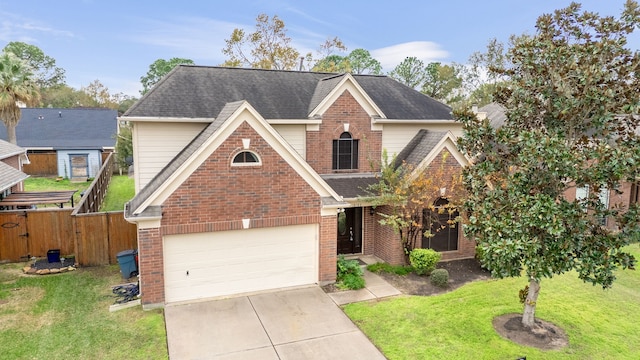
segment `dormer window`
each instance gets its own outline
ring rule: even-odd
[[[333,140],[333,145],[332,168],[335,170],[345,170],[358,169],[358,140],[354,139],[349,132],[343,132],[338,140]]]
[[[259,156],[255,153],[251,151],[246,150],[242,151],[235,155],[232,161],[232,166],[251,166],[262,165]]]

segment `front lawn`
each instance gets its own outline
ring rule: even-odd
[[[53,275],[23,275],[21,269],[24,264],[0,264],[0,339],[1,359],[168,359],[166,336],[162,310],[142,311],[139,306],[111,313],[108,306],[114,303],[111,286],[121,283],[118,266],[82,268],[76,271]]]
[[[542,281],[536,316],[556,324],[565,330],[569,338],[569,346],[557,351],[543,351],[519,345],[500,337],[492,326],[492,319],[499,315],[509,313],[521,313],[522,307],[518,300],[518,290],[528,283],[524,278],[474,282],[446,294],[425,297],[409,296],[378,302],[353,303],[345,306],[345,312],[383,352],[388,359],[515,359],[525,356],[529,359],[637,359],[640,352],[640,277],[640,271],[627,270],[617,272],[618,279],[611,289],[604,291],[600,288],[584,283],[573,273]],[[631,252],[640,260],[640,245],[636,244],[629,247]]]

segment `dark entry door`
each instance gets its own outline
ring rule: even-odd
[[[347,208],[343,210],[345,211],[338,214],[337,235],[337,250],[338,254],[347,254],[360,253],[362,250],[362,208]]]

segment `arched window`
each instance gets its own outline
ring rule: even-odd
[[[349,132],[343,132],[339,139],[333,140],[333,146],[332,167],[334,170],[353,169],[358,169],[358,140],[354,139]]]
[[[426,209],[423,210],[423,231],[422,248],[427,248],[439,251],[452,251],[458,249],[459,228],[458,224],[455,220],[459,215],[458,210],[447,206],[450,202],[444,198],[438,198],[434,204],[434,210]],[[430,236],[424,235],[429,234]]]
[[[232,166],[249,166],[262,165],[259,156],[255,153],[251,151],[242,151],[235,155],[232,161]]]

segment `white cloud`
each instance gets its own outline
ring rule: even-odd
[[[381,63],[384,71],[390,71],[403,61],[407,57],[415,57],[422,61],[426,64],[432,62],[441,61],[449,56],[448,52],[442,49],[440,45],[436,43],[428,41],[413,41],[415,42],[410,42],[398,44],[383,48],[378,49],[371,51],[371,55]]]
[[[229,37],[235,28],[241,28],[246,29],[251,27],[245,25],[197,17],[183,17],[181,18],[173,18],[167,22],[146,19],[141,21],[141,26],[144,30],[129,35],[128,40],[143,44],[166,48],[172,53],[171,57],[180,57],[192,59],[198,63],[203,60],[211,63],[201,65],[216,65],[224,61],[222,50],[225,45],[224,40]]]
[[[18,41],[28,43],[36,43],[38,38],[44,36],[42,35],[61,37],[74,38],[75,34],[71,31],[54,28],[37,20],[27,18],[14,14],[0,11],[0,16],[3,20],[0,24],[0,41]]]

